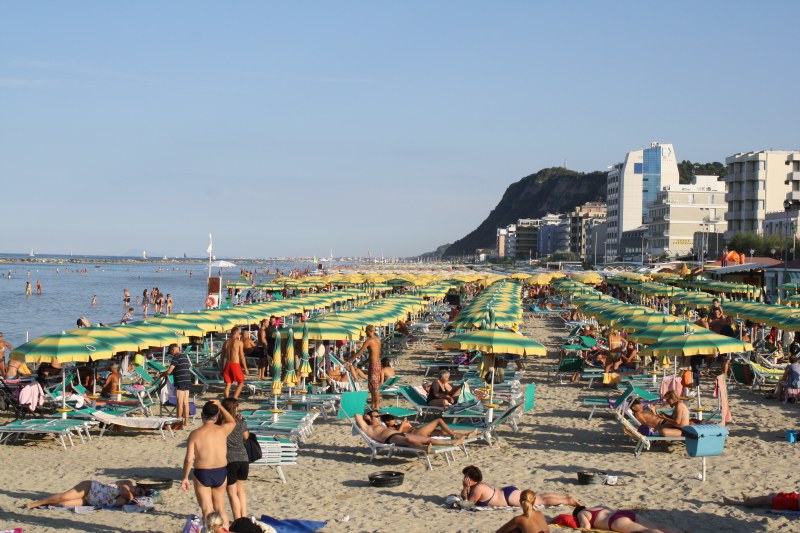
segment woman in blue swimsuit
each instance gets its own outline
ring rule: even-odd
[[[463,469],[461,498],[473,502],[476,506],[487,507],[502,507],[509,506],[520,507],[521,490],[512,485],[500,488],[496,488],[483,483],[483,477],[479,468],[471,465]],[[568,505],[573,507],[581,504],[570,494],[544,493],[536,494],[535,505],[551,506]]]

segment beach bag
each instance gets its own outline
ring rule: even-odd
[[[182,530],[182,533],[202,533],[204,525],[202,520],[199,516],[195,515],[190,515],[186,517],[186,521]]]
[[[263,453],[259,443],[257,437],[254,433],[250,432],[248,439],[244,441],[244,446],[246,450],[248,458],[249,464],[259,460],[263,457]]]
[[[693,372],[687,369],[682,372],[681,382],[684,387],[689,388],[693,387],[694,383],[693,378]]]

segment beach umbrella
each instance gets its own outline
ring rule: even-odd
[[[146,320],[134,322],[130,324],[138,327],[143,324],[148,324],[160,326],[167,328],[171,330],[180,332],[187,336],[196,336],[201,337],[205,335],[205,330],[201,327],[190,322],[172,317],[157,317]]]
[[[272,376],[273,380],[272,385],[272,391],[275,396],[281,393],[281,388],[282,384],[281,377],[282,370],[281,359],[281,336],[280,332],[276,332],[275,337],[275,347],[273,353]]]
[[[341,317],[334,316],[325,320],[315,320],[306,322],[304,326],[302,335],[314,340],[352,340],[361,336],[361,326],[348,321]],[[295,332],[296,337],[300,332]]]
[[[155,324],[149,324],[139,321],[119,326],[115,328],[123,332],[132,334],[146,342],[147,346],[162,347],[167,346],[173,343],[180,344],[184,344],[190,342],[187,336],[175,330]]]
[[[632,316],[628,316],[618,321],[617,326],[620,330],[627,331],[633,331],[645,329],[651,326],[681,321],[681,319],[670,315],[659,313],[655,313],[653,314],[640,314]]]
[[[754,347],[749,343],[733,338],[711,332],[709,333],[693,333],[667,338],[649,346],[643,350],[643,354],[651,354],[656,356],[669,355],[698,356],[751,351]]]
[[[530,273],[519,272],[515,272],[509,276],[511,279],[518,280],[524,280],[530,277]]]
[[[685,333],[692,332],[699,334],[709,333],[709,331],[699,326],[690,323],[686,321],[679,322],[665,323],[655,325],[631,333],[627,336],[643,344],[650,344],[681,335]]]
[[[299,371],[299,374],[304,380],[311,375],[309,347],[309,343],[308,322],[304,322],[303,325],[301,349],[301,363]]]
[[[455,335],[443,341],[443,347],[447,349],[462,350],[466,351],[477,350],[491,354],[500,354],[504,353],[523,356],[546,355],[547,351],[545,347],[534,340],[512,332],[496,329],[482,330],[484,329]]]
[[[111,358],[115,352],[113,346],[92,337],[81,335],[63,333],[41,336],[15,348],[9,355],[10,359],[33,363],[63,363],[88,362],[90,358],[94,361]],[[66,372],[62,370],[62,418],[66,418],[67,409],[66,404]]]
[[[295,370],[294,351],[294,337],[293,330],[290,328],[286,337],[287,343],[285,355],[286,359],[286,370],[283,381],[284,385],[291,389],[297,385],[297,378]]]
[[[552,275],[545,273],[539,273],[525,278],[524,282],[529,285],[546,285],[550,283],[552,279]]]
[[[77,328],[66,332],[72,335],[81,335],[93,338],[101,341],[112,346],[115,352],[124,352],[122,351],[136,352],[149,346],[146,342],[131,333],[121,331],[115,328],[96,326],[85,328]]]

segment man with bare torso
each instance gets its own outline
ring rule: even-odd
[[[379,389],[381,382],[381,364],[380,360],[381,348],[381,340],[376,336],[374,325],[367,325],[366,330],[367,338],[358,351],[346,362],[351,363],[360,357],[365,350],[369,350],[369,357],[368,387],[371,397],[371,405],[373,409],[379,409],[381,396]]]
[[[268,319],[262,319],[258,332],[258,379],[262,380],[266,379],[266,371],[268,364],[268,339],[267,337]]]
[[[218,512],[222,518],[224,527],[227,527],[229,522],[225,502],[227,475],[227,438],[236,426],[234,418],[218,401],[214,400],[206,403],[202,410],[202,426],[192,431],[189,435],[183,469],[182,490],[188,491],[190,470],[194,464],[193,481],[196,498],[201,508],[202,516],[206,517],[212,512]],[[222,424],[216,424],[220,415],[223,419]]]
[[[379,413],[374,409],[363,416],[355,414],[356,425],[369,437],[377,442],[422,450],[430,451],[433,444],[450,445],[461,445],[464,439],[462,437],[448,441],[443,439],[436,439],[424,435],[401,432],[394,427],[390,428],[382,424]]]
[[[239,327],[234,327],[231,331],[231,337],[223,344],[220,366],[222,369],[225,385],[224,398],[231,397],[230,392],[231,384],[236,381],[237,385],[232,397],[238,399],[244,385],[244,375],[248,372],[244,353],[243,344]]]

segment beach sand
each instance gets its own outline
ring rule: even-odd
[[[534,319],[526,316],[525,333],[552,348],[548,356],[527,361],[525,382],[536,381],[536,410],[524,416],[518,434],[503,426],[499,447],[471,446],[469,458],[457,454],[455,463],[448,467],[438,458],[429,472],[420,458],[380,458],[370,464],[365,447],[344,421],[317,420],[312,436],[301,446],[297,465],[283,468],[289,483],[282,485],[272,467],[253,468],[247,486],[249,514],[329,521],[324,531],[439,532],[492,532],[515,514],[507,510],[476,512],[447,510],[443,497],[460,492],[462,468],[473,463],[481,468],[487,483],[497,486],[513,485],[541,492],[569,492],[588,504],[641,510],[647,519],[694,532],[759,531],[800,531],[796,518],[755,510],[717,505],[723,495],[736,497],[743,491],[753,494],[795,490],[798,478],[794,462],[800,449],[784,440],[783,429],[798,428],[798,405],[783,405],[747,390],[732,387],[729,393],[734,422],[722,457],[708,458],[708,481],[699,481],[700,459],[689,459],[682,444],[673,446],[673,452],[649,451],[635,459],[632,444],[613,419],[601,414],[587,421],[587,413],[576,400],[583,395],[611,395],[614,391],[601,386],[589,391],[584,384],[554,384],[548,381],[544,370],[553,364],[564,331],[554,319]],[[0,447],[0,530],[21,526],[27,532],[73,531],[92,532],[179,532],[187,515],[199,512],[193,493],[174,488],[164,492],[165,502],[147,514],[129,514],[119,511],[100,511],[81,516],[69,511],[20,509],[28,500],[64,490],[84,479],[112,480],[147,475],[164,476],[179,480],[185,448],[185,432],[165,441],[153,434],[109,434],[65,451],[52,438]],[[577,471],[596,468],[620,477],[620,486],[578,486]],[[405,472],[405,484],[394,488],[371,488],[366,481],[369,473],[387,469]],[[407,383],[419,383],[422,377],[415,364],[421,357],[410,352],[399,359],[398,371]],[[547,518],[572,511],[570,507],[544,509]],[[714,402],[708,390],[704,392],[710,406]],[[246,400],[244,408],[256,404]]]

